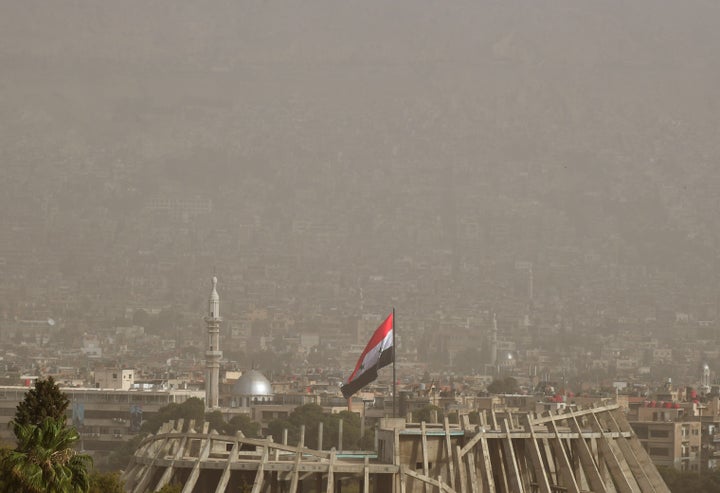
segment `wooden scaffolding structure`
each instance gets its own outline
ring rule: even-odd
[[[304,447],[304,430],[297,445],[288,445],[286,432],[281,442],[237,436],[223,436],[209,430],[206,422],[198,433],[191,422],[188,432],[182,432],[183,423],[166,423],[160,432],[142,441],[124,477],[128,493],[154,492],[172,481],[183,484],[183,493],[246,491],[253,493],[340,493],[344,491],[362,493],[558,493],[562,492],[669,493],[668,489],[617,405],[541,413],[480,412],[480,424],[471,424],[467,415],[460,416],[460,423],[407,423],[403,419],[385,420],[378,431],[378,451],[354,452],[314,450]]]

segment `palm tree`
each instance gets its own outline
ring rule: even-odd
[[[93,462],[90,456],[77,453],[72,447],[79,437],[75,428],[65,426],[64,419],[45,418],[39,425],[12,423],[18,443],[17,448],[6,456],[6,466],[10,473],[14,491],[25,493],[86,493],[89,488],[89,468]]]

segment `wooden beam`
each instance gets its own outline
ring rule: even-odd
[[[331,451],[328,465],[327,482],[326,493],[334,493],[334,471],[333,469],[336,458],[336,453],[334,447]]]
[[[157,484],[155,486],[153,490],[154,491],[162,489],[163,487],[171,481],[174,468],[174,464],[177,460],[181,459],[185,450],[186,446],[188,442],[188,437],[184,436],[180,441],[178,448],[173,456],[171,465],[166,468]]]
[[[541,438],[541,442],[543,446],[542,452],[544,453],[546,466],[547,464],[548,479],[551,484],[559,484],[558,471],[554,457],[552,452],[549,439],[545,438]]]
[[[268,453],[269,451],[267,447],[264,447],[263,455],[258,468],[256,474],[251,493],[260,493],[263,485],[264,479],[264,471],[265,465],[268,460]]]
[[[594,414],[598,412],[614,410],[620,408],[616,403],[611,405],[603,406],[592,408],[585,409],[581,410],[571,411],[574,416],[577,417],[585,416],[590,414]],[[557,415],[549,412],[547,416],[539,416],[534,419],[534,424],[538,425],[545,424],[549,422],[554,421],[558,419]],[[564,417],[560,419],[566,419]]]
[[[231,464],[237,460],[240,444],[237,439],[234,443],[229,455],[228,459],[223,470],[223,472],[216,488],[215,493],[224,493],[230,478],[231,472]],[[238,431],[238,434],[242,433]],[[238,440],[240,437],[238,435]]]
[[[365,456],[364,460],[363,475],[363,493],[369,493],[369,485],[370,481],[369,468],[369,460],[368,456]]]
[[[450,481],[450,485],[452,489],[456,489],[455,478],[455,470],[452,458],[453,458],[450,433],[449,420],[446,415],[444,418],[445,446],[449,476]]]
[[[596,463],[590,450],[587,443],[584,438],[580,438],[574,441],[578,457],[585,475],[589,484],[590,490],[602,492],[606,491],[606,487],[602,479]],[[582,431],[575,415],[571,414],[567,421],[571,429],[581,434]]]
[[[210,437],[201,440],[201,444],[204,442],[204,445],[201,445],[201,451],[199,453],[188,479],[183,488],[182,493],[192,493],[200,473],[200,469],[201,463],[207,459],[211,450],[212,438]],[[203,429],[207,429],[207,421]]]
[[[543,462],[537,439],[534,434],[533,425],[530,416],[526,415],[524,424],[525,430],[529,432],[531,436],[528,447],[530,458],[533,468],[535,481],[537,482],[540,493],[552,493],[545,468]]]
[[[635,433],[622,411],[616,409],[608,413],[620,432],[632,432],[632,438],[627,440],[627,444],[634,453],[636,458],[656,492],[661,493],[670,493],[669,489],[660,475],[657,469],[651,460],[647,452],[643,447],[637,438]]]
[[[629,480],[620,460],[616,455],[611,445],[611,439],[604,437],[598,440],[598,446],[600,453],[607,465],[613,482],[620,493],[633,493],[634,489]],[[599,423],[595,414],[590,414],[589,417],[590,424],[593,429],[602,433],[603,431]]]
[[[457,476],[458,480],[457,485],[460,493],[466,493],[466,476],[464,464],[461,457],[460,452],[460,446],[456,444],[454,458],[454,465],[457,469]]]
[[[467,469],[469,474],[469,478],[470,488],[471,493],[480,493],[481,489],[479,482],[478,483],[477,470],[475,464],[474,455],[474,451],[472,451],[464,456],[467,458]]]
[[[570,462],[558,431],[555,418],[551,420],[547,421],[550,425],[552,432],[556,435],[556,439],[551,439],[551,444],[554,450],[553,458],[560,461],[559,466],[556,464],[558,475],[557,481],[561,478],[563,479],[563,484],[569,493],[581,493],[572,471],[572,466]]]
[[[301,432],[301,435],[293,467],[292,474],[290,489],[290,493],[296,493],[297,491],[299,479],[299,467],[302,455],[303,441],[304,437]],[[304,428],[301,428],[301,431],[304,431]]]
[[[401,469],[400,458],[400,449],[399,430],[396,426],[393,430],[393,465]],[[398,478],[393,482],[393,487],[395,493],[400,490],[404,493],[404,475],[400,474]]]
[[[614,440],[618,447],[628,466],[630,471],[638,485],[641,492],[655,493],[656,489],[649,479],[644,469],[632,448],[623,436]],[[597,416],[602,426],[612,431],[619,431],[619,427],[617,423],[610,412],[606,412]]]
[[[509,481],[511,489],[514,493],[524,493],[524,486],[522,481],[514,448],[512,441],[510,424],[506,417],[503,421],[503,427],[506,436],[503,443],[509,475]]]
[[[483,474],[484,483],[487,487],[487,491],[490,493],[495,493],[496,489],[494,479],[493,470],[489,447],[489,442],[484,433],[480,440],[482,460],[480,463]]]
[[[429,476],[429,470],[428,451],[426,429],[426,423],[423,421],[421,424],[421,441],[422,449],[423,469],[423,473],[425,477]],[[424,483],[424,492],[428,493],[428,483]]]
[[[405,474],[412,477],[417,480],[422,482],[424,485],[433,486],[437,488],[442,492],[443,491],[449,493],[456,493],[450,486],[443,483],[443,482],[424,475],[419,474],[412,470],[408,468],[404,470]]]

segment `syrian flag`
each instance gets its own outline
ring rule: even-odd
[[[378,370],[392,363],[394,354],[394,333],[393,314],[390,314],[388,317],[375,331],[360,357],[353,372],[342,386],[341,389],[343,396],[347,399],[355,393],[376,379]]]

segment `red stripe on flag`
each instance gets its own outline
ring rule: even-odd
[[[360,356],[353,372],[348,379],[348,383],[353,380],[358,372],[363,361],[367,353],[381,343],[387,335],[393,328],[393,314],[391,313],[381,325],[376,330]],[[393,345],[394,347],[394,340]]]

